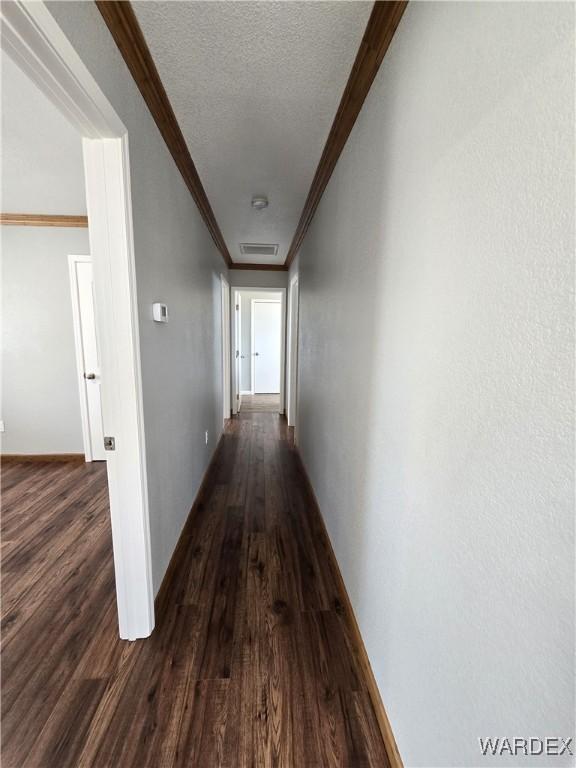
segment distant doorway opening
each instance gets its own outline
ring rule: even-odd
[[[253,412],[262,411],[284,413],[285,322],[285,289],[242,288],[234,290],[233,303],[233,336],[235,343],[233,381],[233,393],[234,411]]]

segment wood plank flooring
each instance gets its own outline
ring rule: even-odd
[[[278,413],[280,409],[280,394],[257,394],[255,395],[241,395],[239,410],[245,413],[248,412],[269,412]]]
[[[203,768],[333,768],[385,768],[389,765],[360,667],[325,541],[283,419],[273,413],[244,413],[230,421],[186,535],[184,555],[173,574],[150,639],[129,643],[118,640],[104,465],[7,464],[3,469],[2,764],[5,768],[171,768],[176,765]]]

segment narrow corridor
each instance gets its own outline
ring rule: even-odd
[[[284,420],[274,413],[245,413],[230,421],[185,534],[183,556],[160,600],[153,637],[130,644],[117,639],[108,516],[102,500],[105,489],[104,468],[5,466],[6,525],[12,525],[5,558],[5,624],[3,726],[3,763],[5,768],[82,766],[135,768],[140,766],[259,767],[276,765],[291,768],[388,766],[388,761],[353,646],[352,633],[329,554],[322,523],[311,498]],[[18,545],[16,517],[38,522],[41,547]],[[48,530],[60,531],[68,518],[75,519],[59,549],[45,536]],[[19,615],[22,589],[32,610]],[[33,495],[24,493],[29,482]]]

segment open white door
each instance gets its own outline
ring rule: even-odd
[[[281,347],[282,329],[281,301],[252,299],[252,357],[253,361],[252,376],[253,390],[255,394],[272,393],[280,393],[281,383],[281,363],[282,351]]]
[[[69,256],[70,279],[78,378],[85,456],[87,461],[106,460],[104,441],[101,398],[100,358],[99,354],[96,327],[92,262],[89,256]]]

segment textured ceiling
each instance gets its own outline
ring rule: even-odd
[[[373,5],[369,2],[337,2],[133,2],[133,6],[233,260],[239,262],[280,263],[284,261]],[[278,256],[266,259],[241,256],[238,243],[279,243]],[[267,195],[270,205],[263,213],[251,210],[252,195]]]
[[[1,99],[2,126],[1,131],[2,189],[1,205],[3,212],[86,215],[86,206],[81,137],[58,110],[3,51],[1,57],[2,82]]]

